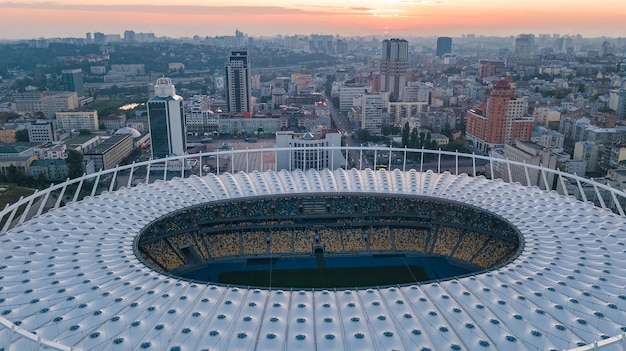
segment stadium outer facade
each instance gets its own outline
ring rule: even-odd
[[[55,349],[60,350],[294,350],[545,350],[580,349],[623,350],[626,315],[626,227],[624,217],[567,196],[487,178],[429,172],[352,170],[275,171],[197,176],[143,184],[114,191],[112,182],[108,192],[69,203],[43,214],[35,199],[47,201],[52,189],[20,201],[23,216],[11,207],[2,212],[8,218],[0,237],[2,260],[0,267],[0,348],[7,350]],[[523,235],[525,246],[517,259],[493,271],[445,281],[376,288],[329,290],[258,289],[194,283],[158,273],[141,263],[133,251],[134,236],[150,222],[171,212],[208,201],[262,195],[323,192],[411,194],[441,198],[470,204],[498,215],[515,225]],[[68,184],[55,188],[61,190],[60,200]],[[134,165],[127,184],[132,184]],[[33,219],[25,220],[34,211]]]

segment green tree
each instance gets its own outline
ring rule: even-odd
[[[66,161],[68,168],[68,176],[73,179],[79,177],[83,175],[83,165],[82,163],[83,159],[83,155],[81,152],[74,150],[69,150],[68,155]]]
[[[29,142],[29,138],[28,131],[27,129],[21,129],[16,131],[15,136],[17,142]]]
[[[43,172],[40,172],[35,179],[36,182],[38,186],[44,186],[49,183],[49,181],[46,176]]]
[[[408,122],[405,122],[404,126],[402,130],[402,146],[408,146],[409,144],[409,139],[411,131],[410,132],[410,127]]]
[[[409,147],[412,148],[419,148],[420,146],[419,147],[418,133],[417,128],[413,128],[411,131],[409,142]]]
[[[382,134],[386,136],[391,135],[398,135],[401,131],[401,129],[399,127],[391,125],[392,126],[383,126],[381,129]]]
[[[565,98],[566,94],[565,90],[561,88],[558,88],[554,94],[554,97],[557,99],[561,99]]]
[[[361,129],[357,132],[357,136],[358,140],[366,142],[368,141],[372,141],[372,137],[370,133],[366,130],[365,129]]]

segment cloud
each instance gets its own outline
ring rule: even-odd
[[[398,5],[412,5],[429,6],[441,4],[445,3],[443,1],[423,0],[387,0],[388,3],[390,3]]]
[[[98,12],[132,12],[145,13],[202,14],[225,15],[276,14],[327,13],[322,11],[314,11],[276,6],[221,6],[173,5],[139,5],[135,4],[123,5],[79,4],[81,5],[72,5],[53,2],[28,2],[0,1],[0,8],[31,9],[35,9],[64,10]]]
[[[373,8],[363,7],[350,7],[347,9],[355,11],[369,11],[373,10]]]

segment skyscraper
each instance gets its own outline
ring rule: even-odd
[[[136,33],[132,30],[126,30],[124,33],[124,38],[123,38],[125,42],[135,42],[136,40]]]
[[[83,78],[82,69],[78,68],[79,69],[72,69],[62,70],[62,79],[63,87],[65,91],[72,91],[76,92],[78,97],[85,96],[84,91]]]
[[[242,48],[246,46],[247,36],[242,32],[237,29],[236,28],[235,35],[235,41],[234,46],[238,48]]]
[[[487,151],[492,148],[496,148],[501,147],[506,144],[511,144],[518,140],[529,140],[534,126],[534,122],[533,118],[524,116],[526,106],[525,99],[515,97],[515,90],[511,78],[503,79],[495,83],[487,103],[471,109],[467,112],[466,132],[467,138],[473,142],[475,147],[481,151]]]
[[[381,76],[380,83],[380,92],[390,92],[392,100],[402,99],[401,95],[406,84],[406,77],[408,69],[408,42],[403,39],[387,39],[383,41],[382,50],[382,57],[380,65]]]
[[[514,54],[516,58],[523,58],[525,59],[530,58],[533,52],[534,42],[534,34],[521,34],[516,38],[515,43],[515,50]]]
[[[173,155],[183,155],[186,150],[186,141],[185,120],[183,112],[183,98],[177,95],[174,86],[169,78],[159,78],[156,83],[154,97],[149,100],[147,104],[152,155],[152,158],[162,158]]]
[[[94,40],[95,44],[100,45],[106,44],[106,37],[104,33],[99,32],[95,32],[94,35]]]
[[[450,37],[438,37],[437,39],[436,54],[437,57],[441,57],[445,54],[448,54],[452,52],[452,38]]]
[[[226,97],[229,110],[232,113],[242,113],[251,111],[251,92],[250,83],[249,62],[248,51],[244,49],[240,50],[232,50],[230,54],[229,60],[226,65],[226,85],[227,93]]]

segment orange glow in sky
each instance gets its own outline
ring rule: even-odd
[[[41,37],[84,37],[86,32],[102,32],[108,34],[121,34],[129,28],[137,32],[151,32],[159,36],[177,37],[231,35],[238,29],[252,36],[283,34],[311,34],[414,36],[428,36],[472,34],[508,36],[523,33],[551,33],[622,37],[626,36],[626,8],[624,0],[548,0],[527,0],[513,1],[491,0],[345,0],[339,1],[321,0],[311,1],[299,0],[267,1],[249,0],[232,0],[228,1],[206,0],[110,0],[102,3],[80,0],[50,0],[43,2],[24,0],[0,0],[0,39],[25,39]]]

